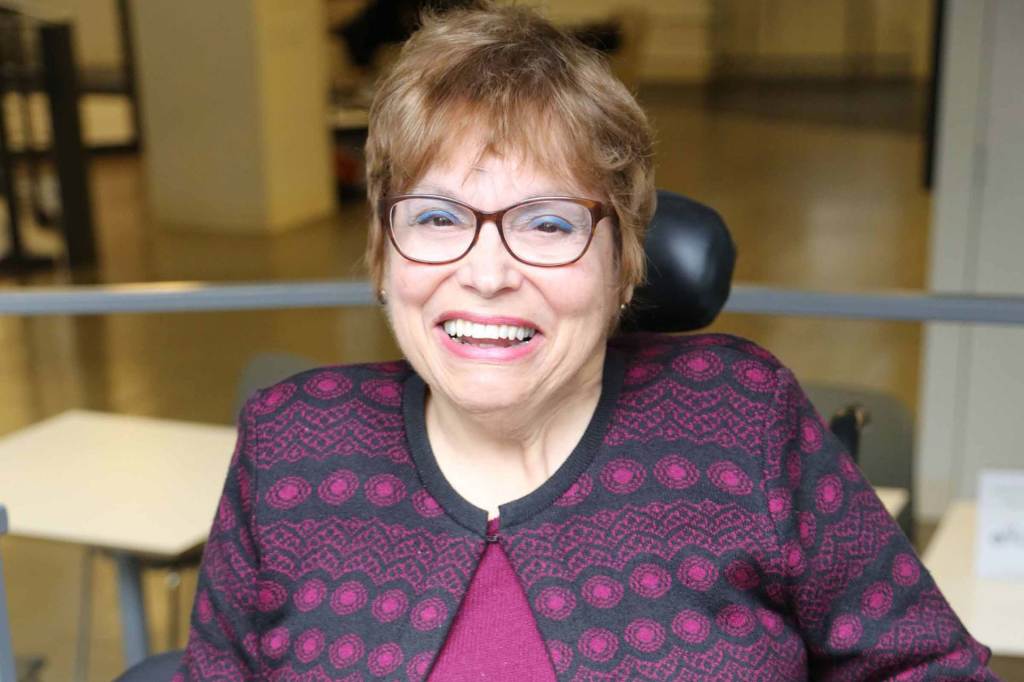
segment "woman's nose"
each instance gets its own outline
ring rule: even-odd
[[[496,224],[492,221],[487,221],[482,225],[476,242],[470,251],[460,262],[458,281],[463,286],[473,289],[483,297],[490,298],[505,290],[514,290],[521,284],[522,276],[519,262],[515,260],[505,247]]]

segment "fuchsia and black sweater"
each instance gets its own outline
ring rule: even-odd
[[[989,652],[967,634],[871,488],[816,415],[791,373],[760,347],[735,337],[635,335],[612,341],[605,363],[601,398],[585,434],[563,465],[537,490],[500,508],[500,531],[489,536],[485,511],[468,503],[446,481],[431,452],[424,423],[425,385],[405,362],[337,367],[303,373],[251,397],[241,415],[238,445],[202,563],[189,643],[176,680],[301,680],[428,679],[488,544],[498,542],[521,586],[551,667],[560,680],[996,679],[986,668]]]

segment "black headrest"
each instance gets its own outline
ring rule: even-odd
[[[725,223],[716,211],[702,204],[669,191],[658,190],[656,211],[646,234],[647,282],[635,292],[632,304],[623,318],[623,330],[628,331],[677,332],[695,330],[709,325],[721,310],[729,296],[736,257],[736,249]]]

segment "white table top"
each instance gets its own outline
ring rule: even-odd
[[[206,541],[235,443],[236,431],[231,427],[75,410],[41,421],[0,440],[0,501],[8,510],[12,535],[63,541],[168,558],[177,556]]]
[[[876,487],[875,490],[883,505],[892,517],[898,517],[908,502],[908,492],[905,488],[882,487]]]
[[[951,606],[975,638],[992,649],[994,654],[1004,656],[1024,656],[1024,581],[983,579],[976,576],[974,570],[976,509],[973,501],[961,500],[953,503],[943,516],[933,538],[924,554],[923,561]]]

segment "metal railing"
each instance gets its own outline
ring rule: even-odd
[[[305,308],[378,305],[371,284],[365,281],[323,280],[319,281],[234,283],[178,282],[66,287],[41,287],[0,290],[0,315],[76,315]],[[724,312],[751,314],[902,321],[1024,325],[1024,296],[995,296],[887,291],[860,293],[821,292],[748,285],[735,285]]]

